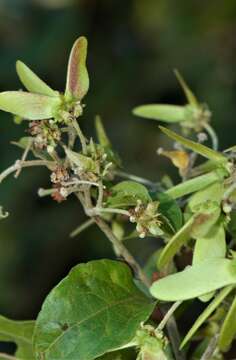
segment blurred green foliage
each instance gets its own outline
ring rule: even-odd
[[[172,71],[173,67],[179,69],[200,100],[208,104],[213,113],[213,125],[218,133],[222,148],[235,144],[236,74],[234,67],[236,60],[235,38],[236,34],[236,3],[232,0],[225,2],[219,0],[204,2],[197,0],[182,1],[158,0],[136,0],[123,2],[116,0],[0,0],[0,91],[21,88],[15,72],[15,61],[20,58],[33,69],[54,88],[63,90],[68,54],[74,40],[80,35],[86,35],[89,41],[88,66],[91,82],[90,91],[86,98],[86,109],[82,125],[87,134],[91,134],[95,114],[101,114],[110,137],[123,159],[125,167],[132,173],[158,181],[170,168],[170,164],[156,154],[157,147],[165,146],[166,139],[157,129],[157,123],[136,118],[131,115],[131,109],[139,104],[157,102],[183,104],[185,100]],[[94,226],[77,238],[71,239],[67,236],[72,229],[84,220],[84,216],[75,199],[71,199],[59,205],[49,199],[38,199],[37,192],[38,187],[48,187],[50,177],[46,171],[25,169],[17,180],[12,177],[1,185],[1,203],[10,213],[10,217],[0,223],[0,313],[15,318],[30,318],[35,317],[46,294],[68,271],[72,265],[92,259],[113,256],[110,245]],[[20,157],[19,149],[10,145],[10,141],[20,138],[26,129],[25,125],[16,126],[8,115],[0,113],[0,129],[1,171]],[[138,239],[127,244],[141,261],[158,245]]]

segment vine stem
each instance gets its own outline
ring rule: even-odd
[[[178,301],[174,303],[169,309],[166,313],[164,317],[160,323],[159,324],[157,328],[157,329],[162,331],[168,322],[170,318],[178,307],[181,305],[182,301]]]
[[[214,130],[211,126],[210,124],[206,123],[204,123],[203,127],[204,127],[208,134],[211,138],[212,142],[212,146],[215,151],[219,150],[218,149],[218,138]]]
[[[50,168],[51,167],[55,164],[53,163],[55,162],[43,160],[32,160],[21,162],[21,160],[17,160],[14,164],[5,170],[0,174],[0,183],[7,177],[12,173],[22,168],[28,167],[39,166],[46,166]]]
[[[86,140],[84,135],[77,121],[75,120],[77,119],[73,119],[73,125],[80,140],[82,148],[82,151],[84,155],[87,155],[87,149]]]
[[[143,271],[140,266],[126,248],[120,240],[114,235],[112,231],[108,225],[101,217],[95,215],[94,220],[95,222],[103,233],[105,234],[112,244],[117,251],[124,259],[133,269],[138,276],[141,281],[149,288],[151,284],[149,280]]]

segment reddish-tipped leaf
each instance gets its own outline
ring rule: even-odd
[[[81,100],[86,94],[89,88],[89,78],[86,66],[87,48],[87,39],[84,37],[79,37],[75,42],[72,48],[70,55],[68,66],[67,75],[67,79],[65,95],[69,98],[73,98],[77,100]]]

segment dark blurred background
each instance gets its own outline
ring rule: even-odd
[[[201,100],[208,104],[213,113],[213,125],[218,132],[222,149],[235,143],[236,84],[236,1],[209,0],[205,2],[198,0],[181,1],[159,0],[110,1],[106,0],[0,0],[0,90],[15,90],[21,87],[15,72],[15,60],[22,59],[54,88],[64,90],[68,55],[74,40],[80,35],[88,36],[89,43],[88,65],[91,82],[90,90],[85,100],[87,107],[81,124],[86,134],[93,134],[94,115],[98,113],[102,115],[106,127],[114,146],[119,152],[128,171],[157,181],[171,167],[167,161],[156,156],[156,149],[166,141],[157,128],[157,122],[134,118],[130,110],[140,103],[162,102],[183,104],[185,100],[173,74],[173,68],[178,68]],[[1,186],[0,204],[10,212],[10,217],[0,223],[0,314],[19,319],[36,317],[45,295],[75,264],[92,259],[113,256],[110,245],[98,230],[92,228],[72,240],[67,234],[86,218],[74,198],[59,204],[46,198],[37,198],[37,188],[49,186],[49,173],[41,169],[25,169],[18,179],[8,178]],[[0,167],[2,171],[20,157],[21,152],[9,142],[24,136],[25,127],[14,125],[11,116],[0,112]],[[142,263],[150,250],[150,245],[141,239],[129,242],[131,249]]]

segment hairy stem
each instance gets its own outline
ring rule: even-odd
[[[219,336],[219,334],[218,334],[214,336],[210,341],[207,347],[200,360],[209,360],[212,358],[212,354],[213,355],[215,350],[216,350],[218,338]]]

